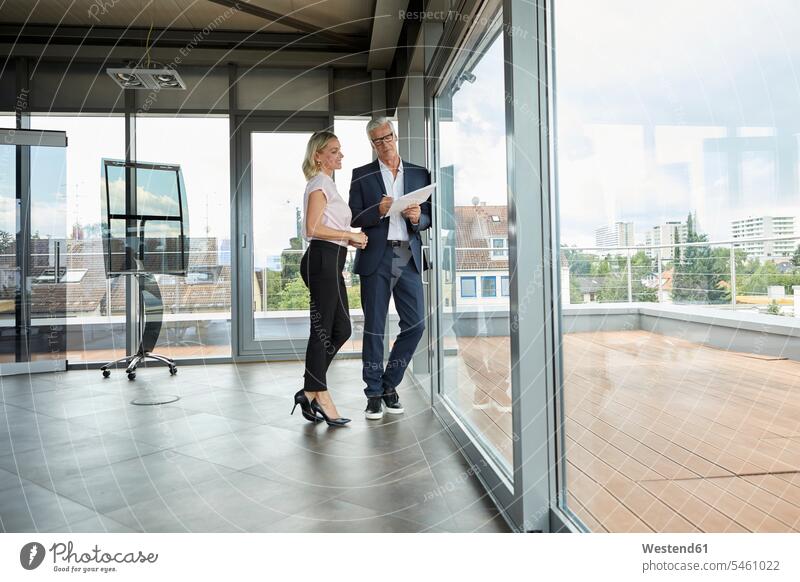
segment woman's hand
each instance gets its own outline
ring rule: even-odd
[[[356,248],[363,249],[367,246],[368,238],[366,234],[362,232],[353,232],[350,236],[350,244]]]

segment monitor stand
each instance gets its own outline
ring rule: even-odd
[[[171,376],[177,374],[177,368],[172,359],[152,352],[157,342],[161,330],[163,317],[163,302],[158,284],[154,276],[148,273],[140,273],[135,275],[138,281],[140,303],[139,307],[139,347],[136,353],[105,364],[100,368],[104,378],[110,377],[110,368],[116,368],[120,364],[125,363],[128,380],[134,380],[136,376],[136,368],[142,362],[148,359],[154,360],[167,364]]]

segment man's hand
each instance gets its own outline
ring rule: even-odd
[[[402,211],[402,215],[410,220],[412,224],[417,225],[419,221],[421,213],[421,208],[419,204],[412,204]]]
[[[385,216],[388,212],[393,202],[393,198],[388,196],[383,196],[379,204],[379,213],[381,217]]]

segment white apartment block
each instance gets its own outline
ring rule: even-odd
[[[634,222],[616,222],[613,224],[600,227],[595,230],[596,246],[601,248],[634,246]],[[618,250],[611,253],[613,254],[625,254],[625,251]]]
[[[758,258],[762,260],[790,257],[797,246],[798,240],[773,241],[765,242],[751,239],[759,239],[781,237],[793,237],[798,235],[795,226],[796,219],[792,216],[773,217],[769,216],[760,216],[731,221],[732,239],[743,239],[747,242],[735,245],[739,248],[744,250],[749,258]]]
[[[659,250],[662,260],[672,260],[674,257],[674,247],[671,246],[659,249],[653,247],[660,245],[671,245],[685,243],[688,239],[688,227],[685,222],[677,221],[667,221],[646,231],[645,236],[646,253],[649,258],[657,258],[659,255]]]

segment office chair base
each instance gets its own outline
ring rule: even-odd
[[[133,355],[124,357],[104,365],[100,368],[104,378],[110,377],[110,368],[116,368],[120,364],[125,363],[125,371],[129,380],[134,380],[136,376],[136,369],[139,364],[149,359],[161,362],[167,365],[169,369],[170,375],[177,375],[177,367],[172,359],[162,355],[148,352],[139,352]]]

